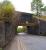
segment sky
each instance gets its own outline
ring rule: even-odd
[[[31,13],[31,4],[32,0],[8,0],[11,1],[14,6],[16,11],[27,12]],[[42,1],[46,6],[46,0],[42,0]],[[2,2],[4,0],[0,0]]]
[[[30,6],[31,0],[12,0],[14,1],[9,0],[14,4],[16,10],[18,11],[27,12],[31,12],[30,10],[31,8],[31,4]]]

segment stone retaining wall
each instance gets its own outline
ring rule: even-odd
[[[0,47],[3,47],[13,39],[14,36],[15,38],[15,29],[16,27],[11,23],[5,23],[1,21],[0,24]]]
[[[0,21],[0,47],[2,47],[5,43],[5,27],[4,22]]]

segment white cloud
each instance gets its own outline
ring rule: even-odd
[[[31,1],[33,0],[10,0],[13,4],[16,10],[19,11],[27,12],[31,12]],[[42,0],[44,4],[46,4],[46,0]]]
[[[46,6],[46,0],[42,0],[42,1]]]
[[[30,8],[31,6],[31,1],[33,0],[10,0],[14,5],[15,9],[18,11],[28,12],[32,9]]]
[[[1,3],[3,0],[0,0]]]

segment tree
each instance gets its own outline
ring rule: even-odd
[[[0,16],[1,18],[0,19],[6,21],[11,21],[11,19],[13,16],[14,10],[15,12],[13,5],[12,6],[11,2],[7,1],[3,1],[0,6]]]
[[[46,6],[45,6],[41,9],[44,14],[42,14],[46,16]]]
[[[46,11],[46,6],[40,10],[45,11]]]
[[[41,15],[41,8],[43,7],[42,0],[33,0],[31,4],[32,4],[31,7],[32,7],[32,11],[36,10],[34,11],[36,11],[36,15],[39,16],[40,13]]]

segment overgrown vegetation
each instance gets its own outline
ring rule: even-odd
[[[2,1],[4,2],[0,3],[0,20],[7,21],[11,21],[13,13],[14,13],[14,8],[12,4],[10,3],[12,2],[6,1]]]
[[[2,50],[2,48],[0,48],[0,50]]]
[[[46,19],[46,16],[42,16],[39,18]]]

